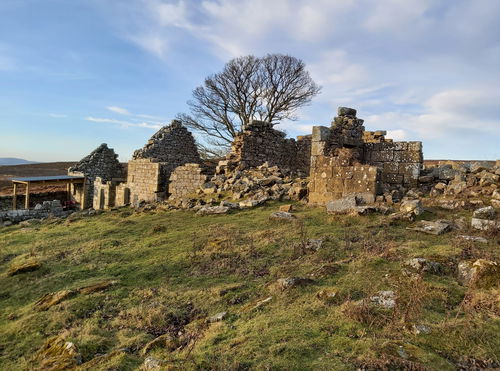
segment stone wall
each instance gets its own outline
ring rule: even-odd
[[[166,182],[162,178],[162,163],[155,162],[151,159],[143,158],[145,159],[140,159],[129,161],[128,166],[127,186],[130,190],[130,202],[134,205],[143,200],[146,201],[157,201],[160,199],[165,198],[166,190],[163,186]]]
[[[423,159],[421,142],[395,142],[385,138],[386,131],[364,131],[363,120],[356,118],[356,110],[344,107],[340,107],[330,127],[317,126],[313,127],[311,150],[311,163],[309,191],[309,202],[315,204],[324,204],[329,200],[341,198],[347,195],[356,194],[367,203],[374,200],[376,195],[397,190],[404,190],[417,186]]]
[[[370,164],[379,167],[382,172],[382,181],[385,185],[386,190],[388,190],[402,186],[407,188],[416,187],[418,184],[418,180],[422,166],[423,161],[422,146],[422,142],[381,142],[377,143],[365,143],[363,157],[364,163]]]
[[[59,200],[62,203],[68,199],[68,195],[66,191],[59,191],[55,192],[31,193],[30,196],[30,207],[33,207],[37,204],[41,204],[45,201]],[[0,196],[0,210],[11,210],[13,205],[12,196],[8,195],[9,196]],[[24,208],[25,194],[18,193],[16,198],[17,208]]]
[[[352,195],[357,196],[358,199],[362,199],[365,203],[371,203],[375,201],[375,196],[379,191],[380,181],[380,169],[375,166],[363,165],[353,165],[343,166],[338,164],[334,158],[326,156],[319,156],[316,160],[316,164],[315,171],[311,175],[308,187],[309,191],[309,203],[316,205],[324,205],[329,201]]]
[[[185,165],[177,167],[172,173],[170,177],[169,192],[170,198],[175,199],[183,198],[185,196],[193,193],[201,187],[206,181],[207,183],[208,175],[199,164],[185,164]]]
[[[169,195],[167,193],[169,180],[172,173],[177,167],[189,163],[201,163],[201,161],[194,138],[190,132],[177,120],[173,120],[170,125],[165,126],[152,136],[144,148],[134,151],[133,160],[129,162],[128,172],[127,185],[130,190],[130,202],[149,201],[154,201],[164,199]]]
[[[310,165],[310,158],[311,136],[301,136],[297,140],[285,138],[285,133],[274,129],[271,123],[253,120],[234,140],[230,152],[223,164],[229,171],[236,169],[240,170],[252,168],[255,168],[267,162],[269,166],[278,166],[283,173],[296,173],[297,175],[308,176]]]
[[[17,223],[25,220],[34,219],[40,219],[45,218],[51,216],[60,217],[69,215],[73,211],[64,211],[60,201],[58,199],[53,201],[45,201],[41,204],[37,204],[34,209],[22,209],[16,210],[0,211],[0,225],[4,222],[8,221],[13,223]]]
[[[94,182],[94,186],[93,207],[96,210],[110,209],[111,208],[119,205],[116,205],[117,195],[117,186],[121,183],[118,181],[105,181],[98,176]]]
[[[123,167],[118,160],[118,155],[104,143],[97,148],[75,165],[68,169],[68,175],[82,176],[86,177],[84,185],[75,185],[73,195],[76,202],[80,203],[82,208],[87,208],[92,207],[94,194],[94,181],[98,176],[104,181],[109,181],[115,179],[121,179],[124,175]]]
[[[116,193],[115,206],[122,206],[129,205],[131,201],[130,193],[130,189],[127,184],[128,183],[121,183],[116,186],[115,195]]]

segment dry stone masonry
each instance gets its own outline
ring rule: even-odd
[[[82,208],[88,208],[93,206],[94,192],[94,182],[99,176],[102,181],[109,181],[122,179],[124,175],[123,167],[118,160],[118,156],[113,149],[108,148],[107,144],[103,143],[78,163],[68,169],[68,175],[85,176],[86,180],[83,186],[74,185],[73,193],[73,197],[80,203]]]
[[[172,173],[170,177],[169,193],[171,199],[180,199],[194,193],[207,182],[208,176],[207,171],[200,164],[190,163],[176,168]]]
[[[245,130],[236,137],[232,144],[231,151],[225,160],[219,163],[219,173],[223,173],[226,168],[229,173],[235,170],[242,170],[251,168],[255,168],[265,163],[271,166],[277,166],[283,173],[287,174],[291,173],[305,176],[309,173],[310,163],[310,156],[311,136],[299,136],[297,140],[289,138],[285,138],[285,133],[274,129],[272,124],[268,122],[254,120],[245,127]]]
[[[329,201],[339,199],[348,196],[355,196],[360,203],[371,203],[375,201],[376,196],[393,191],[403,192],[412,187],[417,186],[423,159],[422,154],[422,146],[420,142],[395,142],[385,139],[385,132],[381,131],[369,132],[364,131],[363,120],[356,118],[356,110],[345,107],[339,107],[338,116],[334,118],[330,127],[313,126],[311,154],[311,164],[309,190],[309,203],[319,205],[324,205]]]
[[[194,138],[190,132],[177,120],[173,120],[170,125],[165,126],[152,136],[144,148],[135,151],[133,155],[133,160],[129,164],[127,183],[130,190],[130,202],[136,203],[142,200],[147,201],[158,201],[167,197],[169,179],[172,172],[179,166],[189,163],[199,163],[201,162]]]

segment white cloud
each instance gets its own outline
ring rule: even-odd
[[[346,105],[358,108],[367,128],[388,130],[394,139],[416,140],[442,138],[450,141],[477,134],[493,136],[500,140],[498,107],[500,79],[497,68],[500,61],[500,25],[497,21],[500,11],[500,2],[458,0],[447,2],[436,0],[317,0],[312,3],[306,0],[204,0],[197,2],[182,0],[130,0],[137,8],[120,14],[123,36],[164,60],[174,54],[182,63],[193,58],[207,58],[207,68],[218,68],[230,58],[247,54],[288,53],[304,60],[314,80],[323,86],[323,93],[310,106],[300,112],[311,121],[282,124],[291,131],[309,132],[311,122],[323,123],[332,117],[337,106]]]
[[[50,113],[49,116],[55,118],[64,118],[68,117],[67,115],[63,114]]]
[[[159,129],[163,126],[161,123],[141,122],[135,122],[119,120],[106,118],[100,118],[89,116],[84,119],[91,122],[104,123],[116,124],[120,125],[122,128],[135,127],[140,127],[158,130]]]
[[[398,129],[396,130],[387,130],[387,133],[386,138],[390,138],[396,141],[402,141],[407,139],[407,135],[405,131],[406,130]]]
[[[105,108],[109,109],[107,110],[123,115],[130,115],[131,113],[126,109],[121,107],[115,106],[109,106]]]

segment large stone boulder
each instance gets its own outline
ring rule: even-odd
[[[439,235],[443,234],[447,232],[451,229],[452,222],[446,220],[428,221],[422,220],[412,226],[406,228],[408,229],[434,235]]]
[[[223,206],[204,206],[198,210],[196,214],[199,215],[203,216],[210,215],[225,214],[229,212],[230,208],[231,207]]]
[[[404,213],[412,213],[418,216],[419,215],[423,214],[424,210],[424,209],[420,200],[416,199],[417,200],[403,200],[401,203],[400,207],[400,211]]]
[[[334,200],[329,201],[326,205],[326,209],[328,213],[337,214],[344,214],[352,212],[356,209],[357,205],[356,196],[347,196],[340,199]]]
[[[474,211],[473,216],[471,220],[471,226],[476,229],[483,230],[500,229],[500,222],[496,222],[496,211],[494,207],[490,206],[478,209]]]

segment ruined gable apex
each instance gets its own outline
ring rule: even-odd
[[[142,159],[150,159],[154,162],[162,162],[178,164],[191,163],[198,163],[201,161],[193,135],[177,120],[173,120],[170,124],[163,127],[151,137],[143,148],[135,151],[133,155],[133,160]]]
[[[105,180],[110,180],[113,178],[120,178],[124,175],[122,166],[118,160],[118,156],[113,149],[108,147],[106,143],[103,143],[76,164],[68,169],[68,173],[82,173],[89,178],[94,179],[98,176]]]

